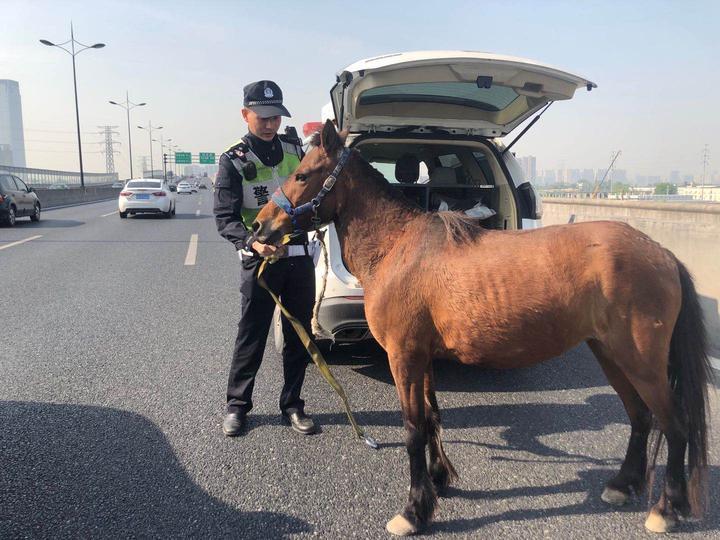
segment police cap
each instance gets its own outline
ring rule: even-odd
[[[275,82],[267,80],[263,80],[249,84],[244,87],[244,107],[251,110],[263,118],[267,118],[275,116],[282,116],[291,117],[290,112],[282,105],[283,99],[281,88]]]

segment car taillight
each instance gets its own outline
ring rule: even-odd
[[[166,193],[162,191],[158,191],[160,192],[154,192],[151,194],[157,197],[166,196]]]
[[[128,197],[132,195],[134,193],[126,191],[121,191],[119,195],[124,197]]]

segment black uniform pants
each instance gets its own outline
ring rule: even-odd
[[[252,395],[256,374],[260,367],[273,315],[275,304],[269,293],[258,285],[257,276],[259,260],[243,256],[240,282],[241,302],[241,313],[229,376],[227,392],[227,411],[245,413],[252,409]],[[312,313],[315,297],[315,276],[312,258],[308,256],[285,257],[272,264],[267,264],[263,276],[266,283],[274,293],[279,295],[283,304],[310,332]],[[280,397],[280,410],[287,414],[303,410],[304,402],[300,396],[306,368],[310,358],[291,324],[282,315],[282,326],[284,341],[282,355],[284,382]]]

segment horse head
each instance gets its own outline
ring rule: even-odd
[[[345,134],[338,134],[332,122],[328,120],[319,134],[314,137],[312,147],[302,160],[297,168],[273,195],[270,203],[266,204],[257,216],[252,226],[254,239],[264,244],[278,244],[286,234],[310,230],[333,221],[337,213],[339,193],[339,189],[335,188],[335,182],[342,173],[351,151],[344,147]]]

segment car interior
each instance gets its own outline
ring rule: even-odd
[[[446,141],[373,139],[358,142],[355,146],[372,165],[377,169],[407,198],[426,211],[441,211],[446,210],[459,211],[477,219],[483,227],[495,229],[515,229],[517,221],[514,198],[506,178],[493,153],[479,141],[458,141],[450,144]]]

